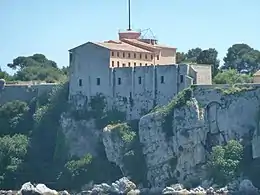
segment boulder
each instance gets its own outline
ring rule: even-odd
[[[242,181],[241,182],[239,186],[239,190],[240,194],[247,195],[257,195],[259,194],[258,189],[254,186],[250,180],[246,179]]]
[[[19,190],[18,194],[23,195],[58,195],[59,193],[55,190],[53,190],[49,188],[44,184],[37,184],[36,187],[32,184],[30,183],[32,182],[26,182],[26,183],[22,185],[21,189]]]

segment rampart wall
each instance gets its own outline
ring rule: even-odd
[[[51,92],[51,90],[58,84],[37,84],[33,85],[25,84],[6,84],[3,89],[0,89],[0,105],[10,101],[18,100],[28,102],[33,98],[38,96],[46,92]]]
[[[113,68],[103,72],[103,74],[98,70],[81,79],[81,85],[77,85],[78,83],[74,81],[70,83],[70,101],[75,102],[80,108],[85,102],[85,100],[97,95],[98,94],[104,95],[106,99],[108,109],[112,109],[114,107],[119,110],[126,113],[128,119],[137,119],[157,105],[165,105],[180,91],[192,84],[192,78],[187,76],[188,69],[188,65],[162,65],[160,66],[127,67]]]

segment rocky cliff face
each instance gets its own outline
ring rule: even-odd
[[[171,102],[163,107],[154,109],[154,110],[140,119],[138,130],[132,130],[128,123],[123,123],[115,125],[109,125],[102,131],[96,127],[95,122],[91,120],[74,120],[64,114],[61,121],[63,131],[69,142],[72,154],[81,156],[87,153],[95,154],[98,143],[101,139],[105,148],[107,159],[120,167],[123,174],[128,176],[129,171],[127,167],[132,167],[132,171],[136,171],[138,173],[146,167],[145,174],[147,179],[152,186],[163,186],[177,182],[185,183],[186,182],[199,184],[205,177],[205,167],[208,156],[213,146],[224,144],[229,140],[234,139],[238,140],[242,139],[252,143],[253,153],[254,158],[260,156],[259,126],[260,112],[260,88],[256,85],[244,86],[237,86],[217,88],[212,87],[193,87],[182,92]],[[145,167],[139,158],[141,154],[136,155],[139,151],[144,158]],[[124,165],[128,160],[128,166]]]
[[[191,90],[192,96],[188,97],[180,104],[178,99],[173,103],[162,109],[157,110],[141,118],[139,125],[139,133],[140,141],[143,145],[143,150],[148,168],[147,178],[153,186],[158,186],[162,185],[170,181],[175,179],[181,182],[190,181],[197,182],[204,177],[205,173],[203,170],[207,157],[208,152],[211,150],[212,146],[223,144],[232,139],[238,139],[245,138],[249,140],[256,137],[259,129],[258,119],[259,117],[259,87],[233,87],[225,89],[200,88]]]
[[[253,153],[257,156],[260,149],[257,145],[259,126],[259,108],[260,104],[259,100],[260,90],[258,86],[234,86],[226,88],[214,88],[204,87],[188,89],[180,94],[168,105],[157,109],[141,118],[139,124],[139,141],[141,145],[147,168],[147,179],[152,186],[162,186],[176,182],[187,182],[200,183],[205,177],[205,166],[209,153],[213,146],[223,144],[232,139],[238,140],[243,138],[244,140],[253,141]],[[109,133],[106,128],[103,141],[106,149],[107,157],[112,161],[123,167],[121,158],[123,145],[121,141],[115,141]]]
[[[100,141],[100,136],[101,132],[98,128],[97,130],[94,119],[89,120],[76,120],[67,113],[63,113],[63,114],[60,121],[61,127],[67,141],[67,143],[69,147],[69,152],[71,156],[78,156],[80,157],[85,155],[86,154],[90,154],[94,156],[95,156],[97,155],[97,151],[98,145]]]

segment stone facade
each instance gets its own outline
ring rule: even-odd
[[[89,42],[70,51],[70,76],[69,99],[79,107],[83,106],[86,102],[85,101],[98,94],[105,96],[108,110],[115,107],[121,111],[126,112],[127,119],[138,119],[154,107],[158,105],[163,105],[168,103],[176,94],[192,84],[211,84],[211,70],[210,66],[205,65],[205,67],[194,69],[196,65],[178,64],[169,64],[157,66],[122,67],[111,68],[109,65],[110,61],[110,50],[93,43]],[[202,75],[208,73],[207,77],[210,77],[210,82],[206,82]],[[203,74],[199,73],[201,69]]]

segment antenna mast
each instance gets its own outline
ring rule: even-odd
[[[128,31],[131,31],[131,4],[130,0],[128,0]]]

